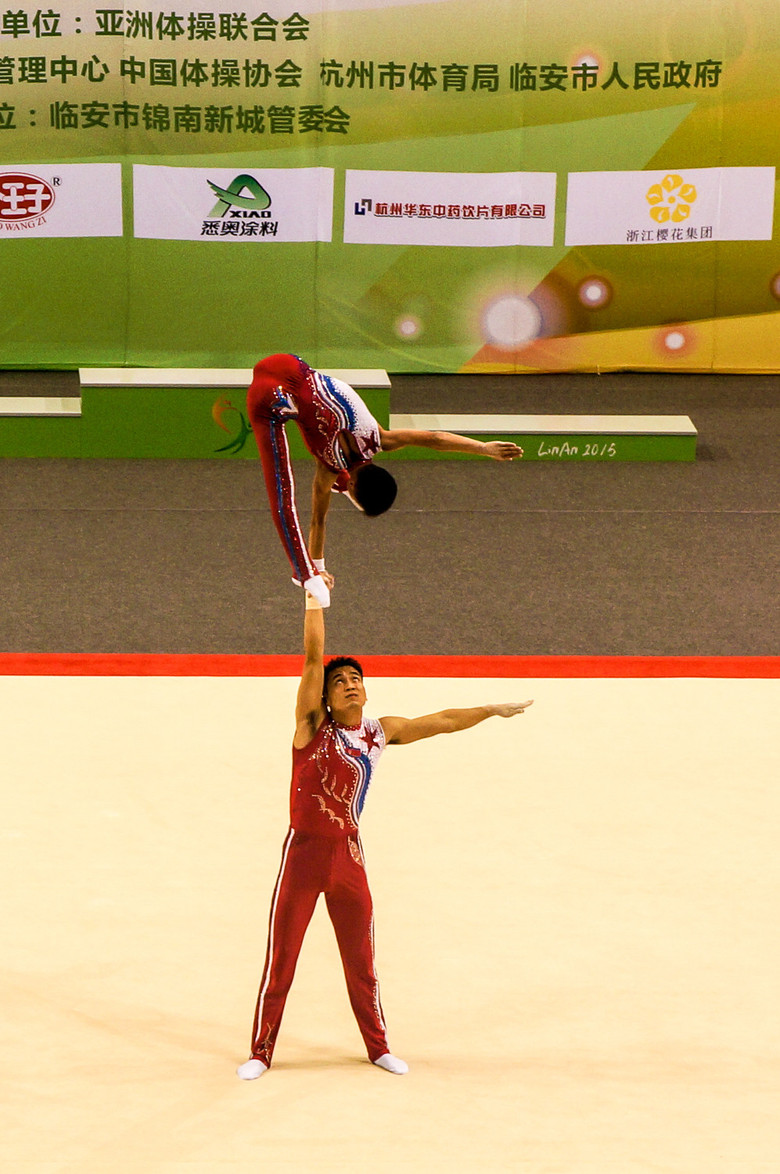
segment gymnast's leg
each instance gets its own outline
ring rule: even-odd
[[[278,533],[290,562],[295,580],[303,583],[316,573],[304,540],[296,508],[294,479],[283,422],[274,416],[254,415],[251,420],[261,460],[272,516]]]
[[[349,837],[339,842],[330,884],[325,894],[327,907],[336,935],[352,1007],[371,1062],[395,1074],[405,1074],[408,1070],[406,1063],[393,1055],[389,1048],[374,960],[373,906],[357,837]]]
[[[270,1067],[286,1001],[293,979],[302,943],[322,887],[322,863],[309,837],[297,837],[291,829],[283,847],[282,861],[271,904],[266,957],[254,1019],[250,1059],[236,1070],[241,1079],[253,1079],[262,1075]]]

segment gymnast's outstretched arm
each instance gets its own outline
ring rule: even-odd
[[[459,452],[485,456],[497,460],[511,460],[523,457],[523,450],[512,441],[493,441],[485,442],[469,437],[441,431],[406,429],[396,429],[386,430],[379,427],[382,451],[392,451],[408,446],[419,446],[447,452]]]
[[[405,744],[444,733],[456,732],[470,728],[492,716],[511,717],[521,713],[533,703],[529,700],[524,702],[499,703],[470,708],[450,709],[412,719],[393,716],[382,717],[380,721],[388,744]]]

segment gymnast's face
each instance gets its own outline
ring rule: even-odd
[[[366,702],[366,693],[362,677],[358,671],[352,666],[343,666],[332,672],[328,680],[326,696],[326,702],[334,714],[361,711]]]

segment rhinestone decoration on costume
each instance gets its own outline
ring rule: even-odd
[[[341,726],[328,716],[308,747],[295,751],[291,800],[291,823],[294,828],[329,835],[350,834],[356,830],[375,766],[385,746],[384,733],[378,719],[364,718],[359,727],[353,728]]]
[[[322,460],[335,471],[347,470],[352,466],[338,442],[338,434],[343,431],[349,432],[356,443],[362,462],[370,461],[380,449],[380,440],[377,422],[370,414],[363,402],[345,382],[310,368],[307,378],[313,390],[312,400],[320,434],[327,440],[319,454]]]

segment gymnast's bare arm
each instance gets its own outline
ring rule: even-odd
[[[406,446],[419,446],[446,452],[458,452],[479,455],[502,461],[522,458],[523,450],[512,441],[494,441],[484,442],[473,438],[440,431],[405,429],[384,429],[380,426],[379,430],[382,450],[390,452]]]
[[[325,627],[323,610],[307,596],[307,605],[304,621],[304,665],[296,699],[294,746],[300,750],[311,741],[326,715],[323,699]]]
[[[324,560],[326,528],[326,520],[332,494],[332,487],[338,475],[318,460],[315,460],[315,471],[312,483],[312,491],[311,514],[308,547],[312,559]],[[333,585],[332,578],[327,572],[323,575],[329,588]]]
[[[529,700],[521,703],[502,703],[470,708],[446,710],[412,719],[393,716],[382,717],[380,721],[388,744],[406,744],[443,733],[449,733],[468,729],[493,716],[511,717],[521,713],[533,703]]]

